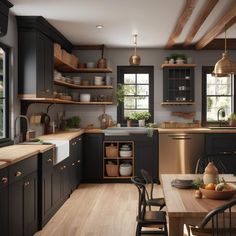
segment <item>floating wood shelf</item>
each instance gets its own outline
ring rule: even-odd
[[[57,98],[43,98],[27,97],[20,97],[21,100],[26,101],[38,103],[49,103],[60,104],[64,104],[81,105],[111,105],[114,103],[110,102],[78,102],[69,100],[65,100]]]
[[[102,86],[98,86],[94,85],[88,86],[78,85],[65,82],[59,81],[54,81],[54,84],[63,86],[76,89],[113,89],[113,86],[105,86],[107,85]]]
[[[163,64],[162,63],[161,68],[168,67],[194,67],[197,65],[195,64]]]
[[[60,59],[54,56],[54,64],[55,68],[59,70],[60,72],[75,73],[75,72],[80,73],[111,73],[112,71],[112,69],[110,68],[78,68],[74,67],[71,65],[66,63]]]
[[[194,105],[197,103],[193,102],[185,102],[181,101],[183,102],[162,102],[161,105]]]

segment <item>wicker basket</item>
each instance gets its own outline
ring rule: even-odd
[[[54,56],[59,59],[61,60],[62,58],[62,54],[61,45],[60,45],[56,43],[54,43]]]
[[[107,176],[112,177],[119,176],[119,165],[111,164],[106,164],[106,170]]]
[[[117,146],[113,146],[113,144],[110,145],[112,146],[107,146],[105,147],[106,153],[106,157],[118,157],[118,147]]]
[[[70,63],[73,67],[77,68],[78,66],[79,61],[78,57],[72,54],[71,55],[70,59]]]
[[[62,61],[67,64],[70,64],[71,62],[71,54],[66,51],[63,49],[62,50]]]

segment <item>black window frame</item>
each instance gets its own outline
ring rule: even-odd
[[[117,84],[124,84],[124,74],[127,73],[148,73],[149,75],[149,111],[151,115],[150,119],[146,122],[153,122],[154,120],[154,66],[117,66]],[[124,104],[122,103],[118,105],[117,110],[117,123],[120,123],[122,127],[123,126],[126,126],[128,120],[124,119]],[[136,127],[138,124],[138,122],[133,122],[133,123]]]
[[[4,146],[8,144],[12,144],[9,142],[11,141],[10,136],[10,111],[9,106],[10,94],[9,87],[10,89],[9,72],[9,58],[10,48],[6,45],[0,42],[0,47],[4,50],[6,59],[5,66],[5,87],[4,85],[5,93],[5,103],[6,111],[5,122],[6,128],[5,126],[6,133],[6,137],[4,138],[0,138],[0,146]],[[0,99],[2,99],[1,97]]]
[[[214,121],[210,122],[206,120],[206,105],[207,107],[206,100],[206,94],[207,90],[206,83],[206,75],[212,73],[213,69],[214,71],[214,66],[203,66],[202,69],[202,123],[204,126],[215,125],[219,125],[220,123],[221,122]],[[235,112],[236,110],[236,88],[235,84],[236,80],[235,75],[232,79],[232,85],[231,83],[232,91],[233,101],[232,112]]]

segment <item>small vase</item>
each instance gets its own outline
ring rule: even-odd
[[[139,127],[144,127],[145,125],[145,120],[138,120]]]
[[[229,126],[234,127],[236,126],[236,120],[229,120]]]
[[[131,120],[127,120],[127,127],[131,127],[132,121]]]
[[[203,175],[203,180],[204,184],[207,184],[212,183],[217,184],[219,180],[218,170],[215,166],[213,162],[209,162],[206,168],[205,167],[205,171]]]

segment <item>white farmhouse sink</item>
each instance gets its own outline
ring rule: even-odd
[[[45,140],[45,142],[55,144],[56,148],[54,149],[56,150],[55,154],[53,158],[53,164],[55,165],[62,161],[68,157],[69,157],[69,149],[70,145],[69,144],[69,140]]]

